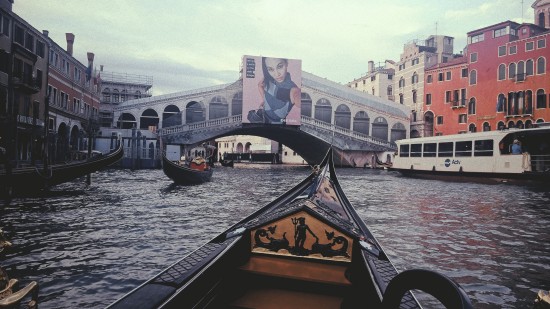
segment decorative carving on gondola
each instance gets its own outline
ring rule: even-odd
[[[255,247],[259,247],[268,249],[268,250],[276,252],[282,249],[289,249],[289,242],[286,238],[286,231],[281,239],[276,239],[270,235],[275,235],[276,227],[278,226],[270,226],[265,229],[261,228],[256,231],[254,237],[255,243]],[[263,240],[266,238],[267,242]]]
[[[352,239],[341,232],[303,211],[296,214],[289,216],[265,226],[263,226],[251,231],[252,241],[252,252],[281,255],[298,256],[311,258],[326,259],[344,261],[351,261],[351,247]]]

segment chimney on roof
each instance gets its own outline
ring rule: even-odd
[[[86,76],[87,80],[90,80],[91,78],[93,66],[94,57],[94,53],[88,52],[87,54],[88,62],[88,66],[86,72]]]
[[[12,11],[12,7],[14,0],[1,0],[0,3],[0,8],[5,9],[5,10],[10,12]]]
[[[73,47],[75,35],[71,33],[66,33],[67,49],[67,51],[72,57],[73,53]]]
[[[368,73],[373,73],[374,71],[374,63],[373,61],[369,61],[368,64]]]

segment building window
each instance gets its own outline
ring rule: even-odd
[[[480,42],[484,40],[484,34],[482,33],[480,34],[469,37],[468,41],[470,42],[468,43],[475,43]]]
[[[413,103],[417,103],[417,92],[418,91],[414,90],[413,89],[412,96]]]
[[[403,94],[399,94],[399,100],[400,104],[403,104],[404,103],[404,99]]]
[[[537,59],[537,74],[544,74],[545,72],[545,59],[542,57],[541,57]]]
[[[15,26],[14,41],[18,43],[22,46],[24,46],[24,32],[23,28],[19,27],[20,26]]]
[[[443,77],[443,73],[441,72],[439,73],[438,74],[438,81],[443,81],[444,80]]]
[[[436,119],[438,125],[442,125],[443,123],[443,116],[437,116]]]
[[[474,53],[470,54],[470,62],[473,63],[477,62],[477,53]]]
[[[411,79],[412,84],[414,84],[418,83],[418,74],[415,72],[414,72]]]
[[[431,105],[432,97],[432,95],[430,94],[426,94],[426,105]]]
[[[546,39],[540,39],[542,40],[538,40],[537,43],[537,48],[544,48],[546,47],[545,40]]]
[[[9,18],[4,15],[2,15],[0,14],[1,21],[0,26],[1,27],[0,32],[8,37],[9,37],[10,31],[10,22]]]
[[[506,76],[506,68],[505,64],[500,64],[498,70],[498,80],[505,80]]]
[[[476,103],[475,98],[471,98],[468,105],[468,114],[473,115],[476,113]]]
[[[451,80],[451,75],[452,77],[451,72],[451,71],[447,72],[446,73],[446,80]]]
[[[477,83],[477,74],[476,70],[474,70],[470,72],[470,85],[476,85]]]
[[[498,37],[502,36],[507,34],[506,27],[505,27],[503,28],[502,28],[494,30],[494,36],[495,38]]]
[[[537,98],[536,106],[538,109],[545,108],[546,108],[546,96],[543,89],[539,89],[537,92]]]
[[[528,76],[533,75],[534,69],[534,63],[532,59],[528,60],[527,59],[525,71],[527,77]]]
[[[467,115],[465,114],[460,114],[458,120],[459,123],[466,123],[467,121]]]
[[[412,64],[413,66],[417,64],[419,64],[419,58],[414,58],[416,59],[412,59]]]
[[[501,56],[505,56],[506,54],[506,46],[499,46],[498,49],[498,54],[499,58]]]
[[[445,103],[447,103],[451,102],[451,93],[452,95],[451,91],[446,91],[445,94]]]
[[[516,65],[515,63],[511,63],[509,64],[508,77],[510,79],[514,79],[516,75]]]
[[[433,78],[431,74],[429,75],[427,75],[427,83],[432,83]]]
[[[527,50],[525,51],[530,51],[534,49],[534,42],[527,42],[526,45],[525,49]]]
[[[518,53],[517,52],[517,46],[510,46],[509,49],[509,53],[510,55]]]
[[[465,78],[468,77],[468,70],[467,68],[463,68],[461,71],[461,77]]]
[[[401,88],[405,87],[405,82],[404,78],[401,78],[399,81],[399,88]]]
[[[33,52],[34,52],[34,36],[30,33],[26,33],[25,40],[25,48]]]
[[[45,56],[45,43],[40,41],[37,41],[36,48],[36,53],[39,57],[44,58]]]

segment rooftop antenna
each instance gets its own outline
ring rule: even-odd
[[[524,21],[524,13],[523,11],[524,7],[524,0],[521,0],[521,23],[525,22]]]

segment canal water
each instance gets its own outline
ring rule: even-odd
[[[309,174],[310,167],[260,164],[236,164],[236,168],[216,167],[211,183],[189,187],[176,186],[159,170],[132,170],[110,169],[93,174],[91,186],[85,185],[84,179],[58,186],[46,193],[26,198],[15,198],[0,205],[0,226],[8,231],[14,246],[0,254],[0,264],[12,278],[18,278],[23,285],[34,279],[40,284],[40,308],[103,308],[230,226],[284,192]],[[414,268],[432,269],[448,275],[460,283],[472,300],[475,308],[531,308],[538,290],[550,290],[550,189],[526,185],[457,183],[406,178],[384,170],[340,168],[336,170],[345,192],[399,271]],[[423,294],[418,294],[425,308],[438,308],[437,301]]]

